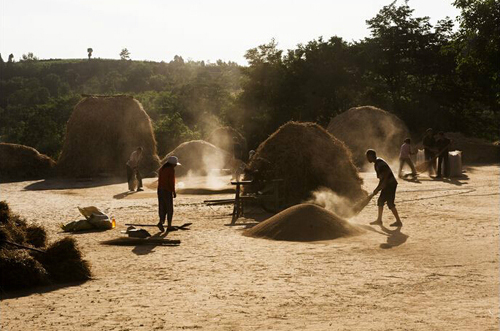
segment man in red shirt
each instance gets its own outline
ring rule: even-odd
[[[170,156],[165,164],[161,167],[159,171],[157,195],[158,195],[159,214],[160,220],[157,226],[161,232],[165,231],[164,224],[167,218],[167,231],[172,230],[173,208],[173,198],[176,198],[175,183],[175,167],[180,164],[176,156]]]

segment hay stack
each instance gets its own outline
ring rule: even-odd
[[[183,176],[188,174],[205,176],[209,173],[210,169],[223,169],[230,166],[232,161],[232,155],[208,142],[200,140],[195,140],[183,143],[165,156],[161,163],[165,163],[169,156],[174,155],[178,157],[181,164],[181,166],[176,167],[176,176]]]
[[[361,188],[362,180],[359,176],[357,169],[352,162],[350,152],[342,142],[334,137],[317,124],[313,123],[288,122],[282,126],[258,147],[248,166],[247,173],[253,174],[256,170],[260,179],[284,179],[284,197],[288,205],[299,203],[310,197],[311,192],[321,187],[327,187],[337,194],[350,200],[356,201],[366,196],[366,192]]]
[[[450,150],[462,150],[462,162],[466,164],[479,163],[496,163],[500,162],[500,147],[498,144],[492,143],[482,139],[467,137],[460,133],[456,132],[449,132],[444,135],[452,141]]]
[[[7,143],[0,143],[0,180],[5,181],[15,180],[36,179],[44,178],[51,175],[55,164],[54,160],[47,156],[39,153],[36,149],[27,146]]]
[[[150,119],[138,101],[129,96],[91,96],[85,98],[77,104],[68,122],[64,146],[57,167],[60,173],[67,176],[86,177],[102,174],[125,176],[126,170],[126,163],[131,154],[138,146],[142,146],[144,150],[140,166],[140,170],[143,175],[149,175],[159,167],[159,161],[156,148],[156,142],[154,137]]]
[[[359,228],[354,226],[337,216],[333,213],[317,205],[307,203],[297,205],[289,208],[277,214],[263,222],[245,231],[244,235],[251,237],[264,238],[276,240],[295,241],[312,241],[327,240],[356,235],[364,232]]]
[[[377,150],[377,155],[387,160],[392,160],[398,158],[400,147],[403,143],[404,139],[410,137],[409,131],[403,121],[393,114],[378,108],[371,106],[363,106],[350,109],[334,117],[330,122],[327,129],[332,135],[341,140],[350,148],[356,165],[361,166],[367,163],[365,155],[366,150],[371,148]]]
[[[70,238],[64,238],[53,243],[45,250],[47,244],[45,231],[42,227],[35,225],[28,225],[25,220],[11,212],[6,202],[0,201],[0,290],[5,291],[28,288],[55,282],[62,282],[81,281],[90,279],[91,275],[89,263],[83,259],[74,239]],[[40,251],[26,250],[12,245],[7,242],[38,249]]]
[[[247,144],[246,140],[240,132],[230,127],[226,126],[227,127],[220,127],[211,132],[206,141],[226,151],[231,154],[234,154],[233,147],[234,143],[232,138],[236,137],[239,144],[241,145],[244,157],[247,151]]]

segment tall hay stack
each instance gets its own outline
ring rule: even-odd
[[[355,201],[365,197],[366,193],[361,187],[363,181],[359,176],[358,171],[352,161],[350,152],[342,142],[334,137],[324,129],[315,123],[288,122],[282,126],[258,147],[248,166],[249,173],[258,172],[260,179],[284,179],[284,197],[288,205],[300,203],[310,197],[312,192],[321,187],[326,187],[343,197]]]
[[[178,156],[180,164],[182,165],[176,168],[176,176],[183,176],[188,174],[206,176],[210,171],[210,169],[222,169],[230,166],[232,161],[232,155],[212,144],[202,140],[193,140],[181,144],[165,156],[165,157],[161,162],[163,165],[167,160],[169,156]]]
[[[148,175],[159,168],[159,160],[157,154],[156,144],[150,119],[140,103],[132,96],[90,96],[85,98],[77,104],[67,124],[66,135],[62,152],[57,165],[58,172],[67,176],[83,177],[104,174],[124,176],[126,171],[125,165],[131,154],[137,147],[143,146],[143,153],[139,168],[143,175]]]
[[[239,131],[228,126],[220,127],[211,132],[206,141],[232,154],[233,154],[234,144],[234,137],[237,141],[241,146],[245,156],[247,149],[247,141]]]
[[[378,156],[390,160],[398,158],[400,147],[403,143],[404,139],[410,137],[409,131],[403,121],[393,114],[378,108],[371,106],[363,106],[350,109],[334,117],[330,122],[327,129],[331,134],[345,143],[349,148],[353,155],[354,162],[359,166],[366,164],[366,160],[365,153],[367,149],[375,149]]]
[[[6,143],[0,143],[0,180],[3,181],[33,179],[37,179],[44,178],[51,175],[56,162],[49,157],[40,153],[34,148],[22,145]]]

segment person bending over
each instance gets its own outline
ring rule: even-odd
[[[379,183],[371,195],[371,197],[375,196],[379,192],[381,192],[377,202],[378,208],[378,216],[376,220],[370,223],[372,225],[382,225],[382,217],[384,204],[387,203],[388,208],[391,210],[397,221],[389,225],[391,226],[400,227],[403,225],[399,217],[395,204],[395,196],[398,183],[392,171],[387,163],[381,158],[377,158],[376,151],[369,148],[366,153],[366,157],[369,162],[374,164],[375,169]]]

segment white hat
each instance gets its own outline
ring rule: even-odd
[[[167,163],[175,165],[180,165],[182,164],[178,162],[178,158],[175,156],[169,156],[167,160]]]

